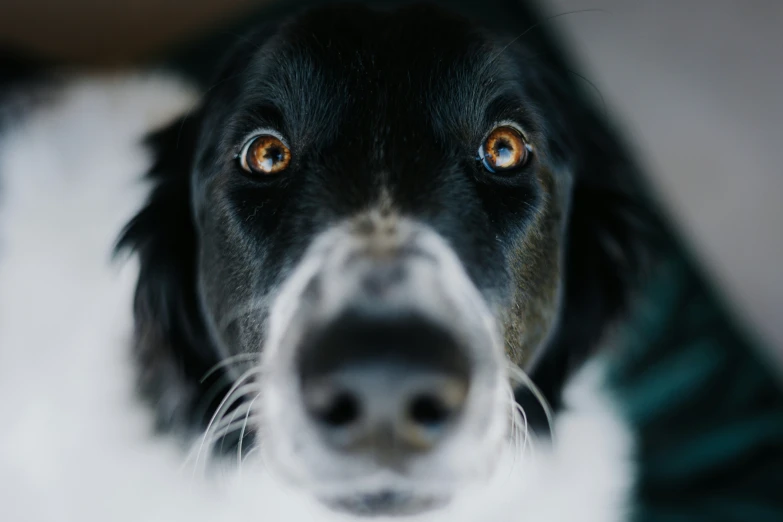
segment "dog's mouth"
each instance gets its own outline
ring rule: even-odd
[[[363,478],[327,484],[315,485],[308,490],[317,500],[331,510],[355,516],[366,517],[409,517],[423,514],[446,507],[456,495],[459,486],[448,481],[426,480],[417,480],[409,475],[379,466],[373,471]]]
[[[447,494],[424,494],[405,489],[382,489],[377,491],[342,496],[322,497],[321,501],[333,510],[350,514],[355,516],[370,517],[381,516],[398,517],[413,516],[437,509],[447,505],[450,499]]]

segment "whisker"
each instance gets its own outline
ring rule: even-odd
[[[260,392],[252,399],[248,406],[248,411],[241,429],[238,444],[237,458],[237,462],[239,469],[240,476],[241,476],[243,459],[242,458],[243,443],[248,422],[254,404],[256,400],[260,397]]]
[[[210,368],[201,379],[200,382],[203,383],[212,375],[217,371],[227,366],[241,362],[252,361],[259,359],[259,354],[255,353],[243,353],[227,357]]]
[[[212,429],[214,431],[221,429],[235,420],[233,419],[228,419],[224,416],[222,419],[216,422]],[[246,404],[242,404],[231,410],[232,413],[242,417],[247,411],[250,405]],[[257,391],[257,387],[248,387],[246,390],[243,386],[241,394],[238,390],[236,399],[250,395],[251,391]],[[225,412],[227,415],[228,411]]]
[[[252,454],[259,451],[259,447],[257,444],[256,446],[252,448],[247,452],[242,460],[242,464],[244,464]]]
[[[236,395],[237,391],[240,390],[244,382],[253,376],[261,373],[260,368],[253,367],[241,375],[235,382],[219,405],[208,424],[203,437],[196,456],[196,460],[194,464],[194,475],[198,467],[199,458],[203,451],[205,443],[215,422],[225,414],[224,408],[227,408],[243,395]]]
[[[213,441],[215,442],[221,438],[220,453],[223,454],[223,452],[226,436],[236,430],[238,426],[242,424],[242,418],[250,415],[252,403],[250,404],[243,404],[233,409],[231,416],[227,421],[225,415],[223,419],[213,427]],[[218,432],[222,433],[222,435],[218,436]]]
[[[517,429],[520,429],[519,423],[520,417],[523,423],[522,428],[524,435],[524,439],[520,454],[523,456],[529,445],[530,439],[530,435],[528,422],[526,414],[523,408],[518,404],[514,401],[513,407],[514,417],[516,419]]]
[[[243,416],[246,412],[249,406],[246,404],[241,404],[234,409],[230,409],[233,404],[253,393],[258,393],[258,387],[251,384],[239,387],[233,394],[230,404],[225,407],[220,417],[205,432],[205,436],[223,429],[234,421],[235,415]],[[229,412],[233,413],[232,418],[226,418]],[[241,422],[240,419],[235,422]]]
[[[588,85],[595,93],[600,101],[603,116],[606,117],[608,116],[608,109],[605,98],[600,90],[596,84],[583,75],[566,67],[566,71],[571,74],[580,79]]]
[[[590,8],[586,9],[574,10],[548,16],[528,27],[509,42],[484,65],[482,69],[485,70],[490,66],[510,47],[516,42],[535,29],[547,23],[559,18],[570,15],[597,12],[603,13],[608,12],[604,9],[596,8]]]
[[[226,436],[241,429],[245,422],[245,414],[236,419],[219,430],[216,430],[208,440],[206,446],[209,447],[215,444],[220,440],[225,439]],[[251,419],[255,418],[252,416],[247,416]]]
[[[222,429],[219,436],[215,433],[208,447],[211,447],[217,440],[221,441],[219,450],[221,454],[223,453],[225,444],[226,436],[233,431],[236,431],[233,429]],[[232,412],[232,414],[227,424],[226,428],[230,428],[236,417],[237,413],[240,408],[235,408]],[[218,425],[214,428],[215,432],[217,432],[221,429],[220,425],[225,418],[225,416]]]
[[[513,389],[509,386],[508,391],[507,399],[509,403],[509,420],[511,424],[511,431],[510,436],[514,452],[515,462],[519,455],[523,455],[527,449],[530,436],[528,422],[526,414],[524,410],[516,401],[514,396]],[[525,438],[520,442],[521,437]]]
[[[209,457],[211,447],[212,449],[219,440],[221,443],[221,451],[226,438],[231,434],[240,430],[245,423],[245,415],[252,420],[255,418],[251,415],[247,415],[248,411],[237,415],[241,418],[225,423],[223,427],[219,428],[213,428],[212,433],[202,436],[201,443],[204,448],[203,452],[194,449],[183,464],[183,468],[186,466],[195,458],[196,460],[193,464],[195,474],[202,453],[205,453]],[[205,458],[205,466],[209,458]]]
[[[541,406],[544,411],[552,438],[552,442],[555,443],[555,437],[553,415],[551,407],[541,391],[527,374],[526,372],[511,362],[508,362],[507,367],[510,379],[515,380],[526,387],[533,395]]]

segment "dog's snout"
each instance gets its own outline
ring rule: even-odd
[[[503,346],[489,302],[464,268],[455,250],[438,232],[423,223],[372,209],[365,218],[331,227],[318,237],[279,291],[272,307],[262,362],[263,367],[261,415],[267,461],[298,482],[312,481],[318,496],[339,507],[346,498],[365,506],[376,502],[396,504],[430,484],[434,487],[423,496],[440,501],[445,477],[481,477],[507,435],[508,388],[505,381]]]
[[[301,353],[299,367],[304,405],[309,420],[323,436],[327,444],[338,451],[370,454],[388,466],[400,465],[410,456],[431,450],[447,436],[459,417],[466,400],[470,384],[468,361],[457,340],[446,329],[423,317],[412,314],[389,314],[381,316],[356,313],[348,313],[333,321],[307,342]]]

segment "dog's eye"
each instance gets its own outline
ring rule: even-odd
[[[501,126],[492,131],[478,151],[479,159],[487,170],[494,173],[509,171],[525,165],[531,153],[531,148],[521,133],[513,127]]]
[[[239,158],[241,166],[246,172],[266,175],[279,173],[284,170],[289,166],[291,159],[291,153],[287,146],[277,137],[270,135],[260,135],[250,140],[243,148]]]

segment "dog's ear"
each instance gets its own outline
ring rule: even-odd
[[[190,175],[200,116],[197,110],[147,138],[147,144],[152,150],[154,162],[148,175],[152,188],[147,203],[128,224],[120,237],[118,249],[131,249],[138,257],[140,268],[134,303],[136,329],[134,354],[139,366],[139,388],[143,396],[156,406],[158,428],[165,429],[178,425],[198,424],[211,408],[202,401],[218,388],[222,377],[219,372],[202,382],[203,378],[217,362],[199,308],[196,286],[196,238],[190,199]]]
[[[629,148],[609,121],[605,111],[584,87],[588,84],[565,64],[556,64],[546,87],[559,111],[559,127],[573,181],[564,255],[564,282],[562,307],[558,327],[549,345],[532,368],[534,376],[554,403],[559,400],[557,390],[562,389],[563,382],[597,347],[611,326],[630,305],[630,299],[643,283],[651,267],[667,248],[665,226],[641,170]]]
[[[191,199],[191,174],[203,120],[209,101],[205,99],[200,107],[147,138],[154,160],[148,175],[152,188],[146,204],[124,229],[118,244],[118,250],[130,250],[138,256],[140,268],[134,303],[135,325],[135,356],[139,369],[139,392],[156,407],[158,428],[166,430],[175,427],[203,427],[209,420],[231,384],[228,375],[218,366],[219,358],[200,308],[197,285],[197,238]],[[252,55],[274,31],[273,24],[266,24],[240,39],[216,66],[200,62],[202,67],[212,69],[209,92],[217,99],[234,99],[240,83],[237,78],[247,65]]]

